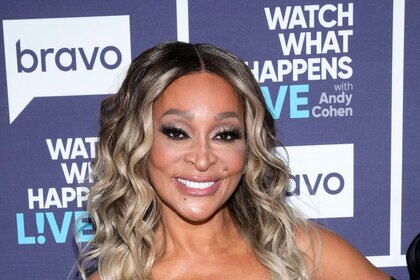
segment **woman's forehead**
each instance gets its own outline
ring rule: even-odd
[[[187,112],[194,112],[198,113],[201,110],[215,112],[235,112],[241,115],[243,111],[243,106],[242,102],[231,85],[225,80],[217,75],[205,72],[201,72],[183,76],[172,82],[154,102],[154,111],[157,111],[162,114],[168,110],[175,110]]]

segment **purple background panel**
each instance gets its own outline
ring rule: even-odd
[[[189,37],[191,42],[208,42],[233,52],[249,63],[252,70],[256,61],[260,63],[260,73],[263,61],[270,61],[317,58],[350,57],[353,74],[348,78],[310,80],[303,76],[294,82],[289,74],[283,81],[264,80],[260,85],[268,88],[271,100],[275,103],[280,86],[308,85],[309,90],[301,95],[308,102],[298,106],[298,110],[309,112],[307,118],[293,115],[288,91],[276,126],[279,139],[287,146],[338,144],[354,144],[354,217],[321,219],[317,221],[337,232],[357,247],[367,256],[387,256],[390,251],[390,215],[391,129],[392,103],[391,99],[392,63],[392,24],[399,19],[393,18],[393,1],[353,1],[353,25],[326,29],[320,26],[307,30],[297,27],[287,30],[269,30],[264,8],[330,4],[337,5],[340,1],[281,1],[199,0],[188,2]],[[6,75],[3,25],[1,21],[0,52],[0,161],[2,179],[0,186],[1,235],[0,244],[3,253],[0,259],[0,273],[4,279],[68,279],[76,279],[74,266],[77,250],[73,229],[75,211],[84,210],[71,201],[67,207],[59,208],[53,206],[47,209],[28,209],[28,189],[43,189],[45,196],[49,189],[76,188],[87,183],[66,182],[61,165],[75,163],[79,166],[90,160],[79,157],[73,160],[52,160],[46,140],[95,137],[98,129],[98,105],[105,95],[34,98],[13,123],[9,124],[8,92]],[[176,1],[165,2],[157,1],[67,1],[58,3],[48,0],[34,2],[19,0],[0,3],[0,20],[130,15],[131,58],[161,41],[172,41],[177,39]],[[412,239],[420,230],[419,164],[420,146],[420,113],[419,77],[420,45],[418,31],[420,23],[420,3],[414,0],[406,0],[405,5],[404,98],[402,205],[401,252],[403,256]],[[304,32],[349,30],[354,32],[349,38],[348,53],[341,53],[285,55],[279,42],[278,33],[290,34]],[[337,94],[334,87],[343,83],[351,83],[352,89],[344,90],[346,94],[352,94],[352,115],[343,117],[315,117],[311,110],[319,104],[322,93]],[[399,279],[408,279],[406,267],[386,267],[382,269]],[[33,238],[34,244],[18,244],[18,226],[23,227],[26,237]],[[55,223],[59,230],[70,220],[71,225],[67,231],[63,229],[61,244],[55,241],[60,232],[53,232],[51,223]],[[18,224],[17,213],[23,215],[24,223]]]

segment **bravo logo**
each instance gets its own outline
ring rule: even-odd
[[[292,174],[289,184],[289,193],[288,202],[309,218],[328,218],[353,217],[354,203],[354,167],[353,144],[336,144],[334,145],[324,145],[302,146],[287,147],[288,161]],[[281,158],[285,158],[284,153],[278,147],[277,151]]]
[[[129,16],[108,16],[104,17],[58,18],[43,19],[3,20],[3,27],[9,110],[9,123],[13,122],[31,101],[34,97],[52,97],[109,94],[115,91],[121,82],[118,78],[123,76],[131,60]]]
[[[93,70],[99,50],[99,47],[94,47],[90,57],[88,56],[83,48],[72,48],[61,48],[55,53],[55,48],[41,49],[39,53],[40,59],[34,51],[29,49],[22,49],[20,40],[16,42],[16,50],[18,73],[26,72],[27,73],[31,73],[37,70],[39,59],[40,61],[42,73],[47,71],[47,55],[51,56],[55,55],[53,62],[58,69],[62,71],[76,71],[79,63],[79,70],[81,69],[80,65],[81,63],[86,70]],[[100,63],[103,68],[111,70],[120,66],[122,58],[121,52],[114,46],[107,46],[100,51]],[[30,60],[29,64],[26,68],[23,64],[23,61],[26,57],[26,61]],[[107,54],[111,58],[112,62],[108,62],[106,59]],[[68,61],[67,63],[63,63],[64,60]],[[29,56],[29,60],[26,56]]]

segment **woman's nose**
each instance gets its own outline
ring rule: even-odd
[[[197,170],[202,172],[208,170],[211,166],[217,162],[217,157],[212,149],[208,139],[196,139],[192,144],[189,150],[185,156],[185,161],[189,164],[194,166]]]

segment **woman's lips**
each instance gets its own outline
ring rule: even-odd
[[[177,181],[183,184],[189,188],[199,189],[203,189],[207,188],[211,186],[216,182],[214,181],[208,181],[200,182],[188,180],[187,179],[177,178]]]
[[[190,196],[207,196],[211,195],[216,192],[218,188],[220,185],[220,180],[202,180],[198,181],[194,180],[189,180],[182,178],[177,177],[176,180],[178,188],[184,193]]]

